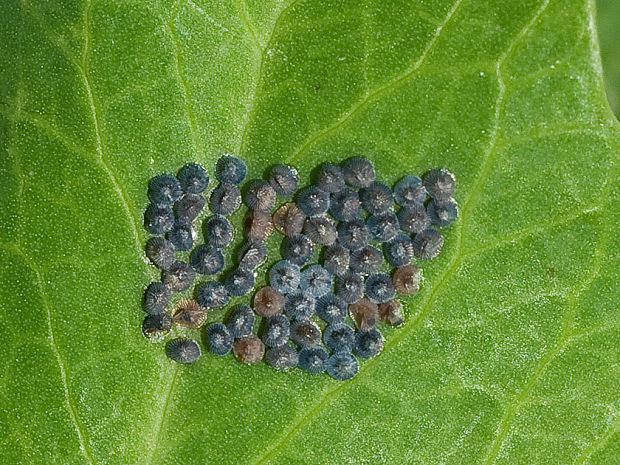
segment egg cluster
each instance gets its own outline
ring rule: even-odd
[[[175,176],[164,174],[151,179],[148,192],[151,203],[145,211],[145,227],[153,236],[146,245],[146,257],[163,272],[161,281],[151,283],[144,292],[144,309],[148,314],[143,324],[143,332],[150,340],[160,340],[176,325],[193,329],[205,327],[209,310],[229,307],[230,298],[252,295],[251,305],[232,305],[222,322],[213,322],[204,328],[204,337],[211,353],[222,356],[232,353],[241,363],[256,364],[264,360],[278,371],[296,367],[314,374],[326,372],[340,381],[352,378],[359,369],[358,358],[367,359],[377,356],[383,350],[384,338],[377,325],[382,322],[396,327],[404,323],[403,308],[396,295],[413,295],[419,291],[421,270],[413,261],[434,259],[442,250],[443,238],[437,228],[449,226],[458,216],[458,206],[453,197],[456,185],[454,174],[442,169],[432,170],[421,179],[413,175],[404,176],[393,188],[376,180],[375,168],[369,160],[359,157],[349,159],[340,166],[328,163],[318,166],[311,185],[300,190],[299,175],[293,166],[277,165],[270,170],[268,178],[249,181],[239,190],[247,175],[246,164],[237,157],[223,156],[216,163],[215,176],[219,183],[210,193],[208,204],[213,215],[203,221],[205,243],[195,246],[197,236],[194,224],[207,203],[203,195],[211,180],[204,168],[197,164],[188,164]],[[243,203],[248,207],[243,230],[245,239],[231,268],[222,274],[226,264],[226,249],[233,242],[235,230],[229,218]],[[196,340],[180,337],[168,343],[166,351],[170,358],[181,363],[193,363],[201,357],[201,346]],[[280,260],[265,271],[269,285],[256,289],[257,272],[268,260],[267,238],[276,231],[281,235]],[[212,278],[197,285],[192,299],[181,299],[169,310],[172,294],[189,289],[200,275]],[[191,251],[186,262],[178,257],[184,251]]]

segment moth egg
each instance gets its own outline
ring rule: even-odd
[[[262,333],[262,340],[265,345],[271,347],[278,347],[284,344],[288,341],[290,334],[290,321],[283,315],[276,315],[265,319],[264,326]]]
[[[320,297],[331,291],[333,286],[333,277],[323,266],[316,264],[318,265],[312,265],[303,270],[301,274],[300,288],[307,292],[314,297]]]
[[[303,231],[313,243],[325,246],[332,245],[337,239],[337,230],[332,220],[325,215],[307,218],[305,222]]]
[[[273,225],[271,216],[268,213],[260,211],[250,211],[246,214],[245,225],[245,235],[249,241],[258,243],[266,241],[273,231]]]
[[[284,235],[290,237],[302,232],[306,218],[305,213],[298,207],[296,203],[291,202],[285,204],[276,211],[273,216],[272,220],[274,228]]]
[[[165,313],[154,315],[149,315],[143,320],[142,329],[144,336],[152,342],[155,342],[160,340],[170,331],[172,323],[171,317]]]
[[[297,199],[297,203],[299,207],[305,214],[307,216],[311,217],[325,214],[328,210],[330,205],[330,199],[329,194],[321,190],[315,186],[310,186],[299,192]]]
[[[246,305],[241,305],[236,307],[235,307],[226,320],[226,325],[233,338],[239,338],[251,334],[255,321],[255,315],[252,309]]]
[[[326,350],[321,347],[310,346],[308,347],[303,347],[299,353],[299,360],[298,364],[301,369],[312,374],[319,374],[325,372],[325,365],[329,355]]]
[[[282,254],[283,258],[299,266],[303,265],[311,259],[314,252],[314,248],[312,243],[308,237],[302,234],[299,234],[291,237],[285,237],[282,246]]]
[[[430,227],[431,221],[424,205],[420,204],[410,207],[404,207],[399,211],[397,215],[401,229],[406,232],[411,233],[418,233]]]
[[[185,194],[175,203],[173,208],[179,222],[184,223],[191,223],[200,215],[206,203],[204,197],[198,194]]]
[[[255,283],[254,273],[251,271],[239,268],[230,273],[226,279],[224,285],[229,295],[237,297],[247,295],[253,290]]]
[[[331,325],[334,324],[344,322],[347,314],[347,303],[342,299],[331,293],[329,293],[317,299],[315,306],[316,314],[327,323]]]
[[[177,261],[166,270],[163,274],[163,283],[172,291],[177,291],[175,292],[183,291],[189,288],[195,279],[196,274],[193,268],[188,263]]]
[[[341,168],[335,165],[328,163],[324,163],[317,168],[316,177],[316,186],[321,190],[328,193],[332,193],[341,191],[345,187],[344,176]]]
[[[198,247],[191,253],[190,262],[193,268],[199,273],[205,275],[212,275],[221,271],[224,266],[224,257],[221,251],[212,245],[204,244]]]
[[[350,326],[344,323],[337,323],[333,325],[330,325],[325,329],[323,337],[325,345],[334,353],[341,352],[349,352],[352,350],[355,343],[355,332]]]
[[[403,295],[414,295],[419,291],[420,285],[421,269],[415,265],[407,264],[396,269],[393,274],[392,279],[394,287],[397,293]]]
[[[354,377],[359,372],[359,364],[356,358],[349,353],[340,352],[342,353],[337,353],[328,358],[325,364],[326,370],[330,376],[337,380],[342,381],[348,380]]]
[[[233,336],[227,327],[221,323],[213,323],[206,329],[206,335],[210,351],[215,354],[222,356],[228,354],[232,348],[234,339]]]
[[[246,192],[245,197],[245,204],[252,210],[256,210],[266,212],[270,212],[275,207],[276,199],[276,192],[269,183],[263,180],[256,180],[251,183]]]
[[[234,237],[234,229],[231,223],[226,217],[219,215],[215,215],[207,220],[205,224],[205,234],[208,244],[218,248],[223,248],[228,246],[232,241]]]
[[[380,182],[374,181],[367,187],[360,190],[360,198],[363,208],[368,212],[375,215],[385,213],[392,207],[394,200],[392,190],[386,185]]]
[[[179,363],[188,364],[196,362],[201,357],[201,349],[197,342],[186,338],[177,338],[169,343],[166,350],[168,357]]]
[[[398,181],[394,187],[394,197],[397,203],[403,207],[411,207],[424,203],[428,194],[420,178],[413,175],[408,175]]]
[[[355,157],[348,160],[343,167],[343,173],[345,181],[347,184],[355,188],[364,188],[369,186],[375,179],[375,172],[374,165],[367,159],[360,157]]]
[[[383,336],[377,328],[372,328],[368,330],[360,331],[356,334],[356,340],[354,348],[355,353],[360,357],[366,359],[372,358],[378,355],[383,349],[385,341]]]
[[[444,169],[435,169],[430,171],[424,176],[423,183],[430,196],[434,199],[441,200],[447,200],[453,196],[456,188],[456,179],[453,173]]]
[[[341,222],[338,226],[338,243],[350,250],[357,250],[367,245],[369,240],[369,234],[368,229],[364,221],[359,219],[347,222]]]
[[[247,165],[240,159],[230,155],[221,156],[216,163],[215,172],[216,178],[222,183],[227,183],[237,185],[241,183],[245,179],[247,172]]]
[[[298,266],[286,260],[282,260],[274,265],[269,272],[269,279],[271,287],[283,294],[287,294],[295,291],[299,286],[301,278],[300,270]]]
[[[299,356],[296,350],[288,344],[285,344],[276,348],[268,349],[265,355],[265,359],[268,364],[279,371],[287,371],[297,366],[299,361]]]
[[[320,345],[321,343],[322,334],[320,328],[314,323],[308,320],[298,320],[291,323],[290,334],[290,339],[301,347],[306,347]]]
[[[330,204],[329,213],[335,218],[340,221],[352,221],[358,218],[361,211],[361,202],[358,193],[348,188],[344,188],[343,190],[330,194]]]
[[[191,194],[200,194],[208,187],[210,179],[205,169],[200,164],[192,163],[184,166],[179,173],[178,178],[181,187],[184,192]]]
[[[348,304],[352,304],[358,301],[363,297],[365,290],[365,285],[360,275],[352,272],[348,272],[343,275],[338,277],[336,281],[336,295]]]
[[[447,200],[432,200],[427,207],[427,211],[432,224],[442,227],[449,227],[458,215],[458,203],[453,199],[449,199]]]
[[[257,364],[262,360],[265,352],[265,347],[263,343],[259,338],[252,334],[235,340],[233,344],[233,352],[238,361],[245,364]]]
[[[170,206],[159,206],[151,204],[147,208],[144,215],[144,224],[146,229],[151,233],[157,235],[164,234],[172,230],[175,224],[174,214]]]
[[[156,205],[163,206],[165,205],[170,206],[180,198],[183,192],[177,178],[168,174],[162,174],[151,179],[148,188],[148,195],[152,203]]]
[[[207,317],[207,309],[203,307],[196,301],[192,299],[182,299],[177,305],[174,311],[172,318],[175,324],[189,328],[196,329],[200,328],[206,321]]]
[[[376,326],[379,320],[379,312],[377,304],[367,298],[363,298],[356,303],[349,306],[349,311],[352,319],[359,330],[366,331]]]
[[[395,297],[396,292],[393,283],[392,278],[388,275],[384,273],[378,273],[368,277],[366,280],[365,287],[367,297],[373,301],[379,303],[383,303]]]
[[[191,250],[194,244],[195,233],[191,224],[184,224],[177,222],[171,231],[168,232],[166,236],[169,241],[173,244],[176,250],[181,251],[186,251]]]
[[[175,255],[175,247],[171,242],[161,237],[156,237],[148,240],[146,247],[146,255],[153,264],[159,269],[164,270],[168,269],[176,260]]]
[[[271,286],[267,286],[262,288],[255,294],[253,304],[254,302],[254,311],[259,315],[263,317],[270,317],[282,313],[285,305],[285,297],[279,292]]]
[[[197,300],[202,306],[210,309],[215,308],[222,308],[229,302],[230,297],[225,287],[221,283],[215,282],[209,282],[204,284],[199,288]]]
[[[253,271],[265,262],[267,257],[268,252],[266,246],[263,242],[256,243],[248,242],[241,249],[238,254],[239,268]]]
[[[297,170],[292,167],[284,165],[276,165],[271,169],[269,176],[269,183],[276,193],[277,195],[284,196],[291,196],[298,190],[299,184],[299,176]]]
[[[416,257],[428,260],[432,259],[439,255],[443,246],[444,242],[443,236],[435,229],[429,228],[417,234],[416,235],[413,241],[413,250]]]
[[[413,244],[411,239],[406,234],[398,234],[393,240],[385,244],[385,257],[392,266],[399,267],[410,263],[414,254]]]
[[[164,313],[170,299],[170,291],[164,283],[158,282],[152,282],[147,287],[144,294],[144,308],[147,313],[154,315]]]
[[[217,214],[228,216],[235,212],[241,206],[241,193],[239,189],[236,185],[228,183],[222,183],[212,191],[209,200],[209,204],[212,211]]]
[[[351,252],[350,265],[351,270],[354,272],[360,273],[368,275],[378,272],[383,262],[383,255],[381,251],[372,246],[368,245],[358,250]]]
[[[388,212],[377,215],[373,215],[368,218],[367,225],[371,237],[380,242],[388,242],[396,237],[400,230],[400,224],[396,215],[392,212]]]
[[[334,244],[325,250],[323,257],[323,265],[326,270],[333,275],[340,276],[348,271],[350,262],[350,250],[338,244]]]
[[[285,297],[285,312],[290,319],[294,320],[307,320],[314,314],[315,308],[315,299],[308,291],[296,291],[296,292],[289,294]]]
[[[382,321],[391,325],[395,327],[401,326],[404,322],[404,314],[401,302],[397,299],[392,299],[387,302],[378,305],[379,312],[379,316]]]

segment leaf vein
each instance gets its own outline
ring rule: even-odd
[[[80,451],[88,463],[92,465],[95,463],[90,450],[90,444],[85,431],[82,431],[83,427],[78,419],[77,410],[73,404],[67,379],[66,368],[66,364],[60,352],[55,338],[55,334],[52,321],[51,307],[47,293],[44,287],[42,273],[32,260],[24,251],[22,247],[18,242],[13,244],[0,244],[4,249],[14,253],[22,257],[27,266],[34,272],[38,289],[41,296],[43,306],[46,312],[48,330],[50,347],[56,359],[59,368],[64,397],[70,419],[76,430],[80,447]]]
[[[444,29],[456,13],[463,1],[464,0],[457,0],[453,5],[437,28],[418,59],[409,67],[404,71],[383,85],[368,93],[339,118],[322,130],[317,131],[302,144],[300,148],[287,159],[290,162],[298,158],[318,142],[324,139],[352,120],[367,107],[383,96],[395,90],[406,83],[421,67],[441,36]]]

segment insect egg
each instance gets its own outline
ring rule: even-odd
[[[214,189],[211,193],[209,201],[210,208],[214,213],[227,216],[236,211],[241,206],[241,193],[239,189],[236,185],[228,183],[222,183]]]
[[[245,204],[251,209],[265,212],[269,212],[274,208],[276,201],[276,193],[272,186],[267,182],[263,180],[255,180],[250,185],[245,195]]]
[[[338,226],[338,242],[343,246],[351,250],[358,250],[368,244],[369,236],[368,228],[362,219],[357,219],[349,222],[341,222]]]
[[[201,306],[199,303],[192,299],[183,299],[178,303],[173,315],[173,323],[182,326],[194,329],[200,328],[205,322],[207,318],[207,309]]]
[[[269,280],[272,287],[283,294],[287,294],[295,291],[299,287],[301,276],[300,270],[298,266],[286,260],[282,260],[274,265],[269,272]]]
[[[340,191],[331,194],[330,199],[330,204],[329,213],[335,218],[340,221],[353,221],[357,218],[361,210],[361,202],[358,193],[349,188],[345,188]]]
[[[281,196],[291,196],[297,191],[299,184],[299,176],[296,169],[285,165],[277,165],[272,168],[269,177],[269,183],[276,193]]]
[[[312,258],[314,251],[313,245],[309,238],[302,234],[301,234],[290,237],[286,237],[283,242],[282,253],[283,258],[297,265],[303,265]]]
[[[320,344],[322,335],[319,327],[313,322],[306,320],[298,320],[291,323],[290,334],[291,340],[302,347],[306,347]]]
[[[456,180],[454,174],[444,169],[435,169],[428,172],[423,179],[423,183],[430,196],[434,199],[441,200],[447,200],[452,197],[453,197],[456,185]]]
[[[377,304],[367,298],[363,298],[356,303],[349,306],[349,311],[352,319],[355,323],[358,329],[365,331],[375,327],[379,320],[379,313]]]
[[[322,191],[330,193],[341,191],[345,185],[343,172],[341,168],[329,163],[324,163],[318,167],[316,178],[316,186]]]
[[[245,233],[247,238],[252,242],[264,242],[273,231],[273,225],[271,217],[268,213],[260,211],[252,211],[250,210],[246,216],[245,223]]]
[[[367,359],[372,358],[379,354],[383,350],[384,344],[384,338],[380,331],[376,328],[372,328],[366,331],[361,331],[356,334],[356,340],[354,349],[356,354],[360,357]]]
[[[406,234],[398,234],[393,240],[385,244],[385,255],[389,263],[396,267],[402,266],[410,263],[413,257],[413,245],[411,240]]]
[[[333,282],[333,276],[322,266],[317,264],[309,267],[302,271],[301,275],[300,288],[304,290],[314,297],[320,297],[326,294],[332,290]]]
[[[416,257],[429,260],[438,256],[441,251],[444,241],[443,237],[436,229],[429,228],[417,234],[416,235],[413,241],[413,249]]]
[[[427,210],[431,223],[441,227],[448,227],[455,220],[458,215],[458,203],[453,199],[446,200],[432,200],[429,204]]]
[[[370,216],[367,221],[367,226],[372,237],[380,242],[388,242],[395,238],[399,232],[400,226],[397,216],[391,212],[387,212],[382,214]]]
[[[209,346],[211,352],[217,355],[225,355],[229,353],[232,348],[234,339],[228,328],[223,323],[212,323],[207,329],[206,334]]]
[[[178,221],[182,223],[191,223],[197,218],[202,211],[205,205],[205,200],[203,196],[198,194],[184,194],[174,205],[174,211],[176,214]]]
[[[347,313],[347,303],[342,299],[331,293],[329,293],[324,296],[317,299],[315,306],[316,312],[319,317],[329,324],[334,324],[343,322],[345,320]]]
[[[167,205],[170,206],[180,198],[183,192],[178,180],[173,176],[166,174],[162,174],[151,179],[148,189],[148,194],[153,204],[161,206]]]
[[[329,356],[326,350],[321,347],[311,346],[301,348],[299,355],[299,360],[298,364],[300,368],[312,374],[319,374],[325,372],[325,364]]]
[[[308,291],[297,291],[287,295],[285,299],[285,311],[288,317],[294,320],[307,320],[314,314],[315,308],[315,299]]]
[[[280,292],[269,286],[261,288],[255,295],[254,300],[254,311],[259,315],[263,317],[270,317],[282,313],[285,305],[285,297]]]
[[[144,308],[147,313],[154,315],[163,313],[168,305],[170,297],[170,291],[167,286],[160,282],[151,282],[145,291],[144,298]]]
[[[229,275],[226,279],[224,285],[227,291],[230,296],[243,296],[249,294],[255,286],[255,279],[253,271],[238,268],[231,273]]]
[[[196,362],[201,357],[201,350],[199,344],[192,340],[184,338],[177,338],[169,343],[166,351],[168,356],[173,360],[180,363],[188,364]]]
[[[194,249],[190,258],[190,262],[193,267],[199,274],[210,275],[220,272],[224,266],[224,257],[221,251],[212,245],[204,244]]]
[[[397,203],[403,207],[412,207],[415,205],[422,204],[425,202],[427,195],[427,191],[419,177],[412,175],[407,175],[396,184],[394,188],[394,197]]]
[[[234,235],[234,229],[231,223],[226,217],[219,215],[215,215],[207,220],[205,227],[205,235],[209,245],[218,248],[223,248],[228,246],[232,242]]]
[[[265,359],[267,363],[277,370],[284,371],[291,369],[298,365],[299,359],[298,353],[294,348],[287,344],[285,344],[276,348],[272,348],[267,351],[265,355]]]
[[[347,303],[352,304],[358,301],[363,297],[365,290],[365,286],[362,277],[355,273],[348,272],[337,278],[336,293],[337,296]]]
[[[421,270],[416,266],[411,264],[407,264],[396,269],[392,277],[393,283],[397,293],[403,295],[412,295],[418,292],[420,285],[420,280]]]
[[[337,231],[335,226],[331,219],[325,215],[307,218],[304,225],[304,232],[313,243],[326,246],[332,245],[337,240]]]
[[[378,305],[379,315],[381,321],[385,322],[391,325],[396,327],[402,325],[404,322],[404,315],[401,302],[397,299],[392,299],[387,302]]]
[[[423,204],[419,204],[412,207],[404,207],[397,214],[400,226],[402,230],[411,233],[418,233],[424,230],[430,226],[430,219]]]
[[[289,338],[290,332],[290,322],[284,315],[276,315],[266,319],[265,322],[262,334],[262,340],[265,345],[271,347],[277,347],[286,343]]]
[[[216,162],[215,174],[217,179],[222,183],[227,183],[235,185],[240,184],[245,179],[247,172],[247,166],[242,160],[233,156],[227,155],[222,157]]]
[[[252,309],[246,305],[241,305],[236,307],[235,307],[228,317],[226,325],[232,337],[237,338],[251,334],[255,320],[255,315]]]
[[[267,257],[268,252],[266,246],[263,242],[256,243],[248,242],[243,246],[238,255],[239,265],[239,269],[254,270],[264,263]]]
[[[383,253],[374,247],[368,245],[360,249],[352,252],[351,251],[350,267],[352,271],[364,274],[373,274],[377,272],[381,266],[383,261]]]
[[[252,334],[235,340],[233,344],[233,352],[235,356],[241,363],[250,364],[257,364],[262,360],[265,352],[265,347],[263,343],[259,338]]]
[[[334,352],[350,352],[354,346],[355,340],[355,333],[351,327],[344,323],[336,323],[338,324],[331,325],[326,328],[324,334],[324,342],[327,347]]]
[[[393,194],[391,189],[386,185],[380,182],[374,181],[367,187],[360,190],[360,198],[363,208],[371,214],[375,215],[387,212],[393,204]]]
[[[204,284],[199,288],[197,301],[204,307],[209,308],[223,308],[228,302],[230,297],[226,289],[221,283],[215,282],[209,282]]]
[[[160,340],[170,331],[172,323],[171,317],[165,313],[154,315],[149,315],[144,319],[142,327],[143,334],[151,341],[154,342]]]
[[[193,247],[195,234],[191,224],[183,224],[177,222],[171,231],[168,232],[166,236],[169,241],[173,244],[176,250],[181,251],[188,251]]]
[[[343,168],[343,174],[346,183],[355,188],[364,188],[369,186],[375,179],[375,172],[373,164],[367,159],[359,157],[355,157],[347,161]]]
[[[311,186],[299,192],[297,199],[298,207],[309,217],[325,214],[328,210],[330,205],[330,199],[329,194],[319,189],[315,186]]]
[[[188,289],[195,279],[196,274],[193,268],[188,263],[177,261],[166,270],[163,275],[163,283],[172,291],[182,291]]]
[[[350,260],[350,251],[346,248],[338,244],[334,244],[325,250],[323,257],[323,265],[326,270],[333,275],[339,276],[348,271]]]
[[[179,174],[178,179],[181,187],[184,192],[191,194],[200,194],[208,187],[209,181],[209,176],[203,167],[198,164],[193,163],[185,165]]]
[[[391,277],[384,273],[378,273],[368,277],[365,284],[366,286],[366,295],[375,302],[379,303],[383,303],[395,297],[396,292]]]
[[[144,215],[144,223],[146,228],[150,233],[158,235],[171,231],[175,224],[174,214],[170,206],[159,206],[151,204],[147,208]]]
[[[355,357],[349,353],[343,352],[332,355],[326,362],[326,369],[329,375],[337,380],[344,381],[353,378],[359,370],[359,363]]]
[[[273,216],[273,225],[278,231],[286,236],[290,237],[301,233],[306,219],[306,215],[299,208],[296,203],[291,202],[284,205],[275,212]]]
[[[149,240],[146,246],[146,255],[153,264],[158,268],[162,270],[166,270],[176,261],[175,254],[175,247],[171,242],[161,237],[156,237]]]

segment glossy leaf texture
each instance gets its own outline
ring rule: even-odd
[[[0,7],[0,462],[8,464],[473,464],[611,464],[620,456],[619,292],[618,177],[619,127],[605,101],[592,2],[581,0],[256,1],[164,0],[5,0]],[[460,220],[447,231],[443,255],[425,266],[421,293],[405,301],[407,323],[387,332],[384,354],[362,363],[359,375],[347,383],[301,372],[279,373],[265,365],[249,367],[207,354],[194,366],[178,366],[165,357],[162,344],[149,344],[140,333],[142,291],[158,274],[143,258],[147,235],[142,225],[148,178],[163,172],[176,172],[186,161],[202,162],[212,173],[215,160],[224,152],[241,153],[253,178],[277,161],[295,164],[304,179],[320,161],[339,161],[355,153],[372,158],[386,183],[439,166],[457,174]]]

